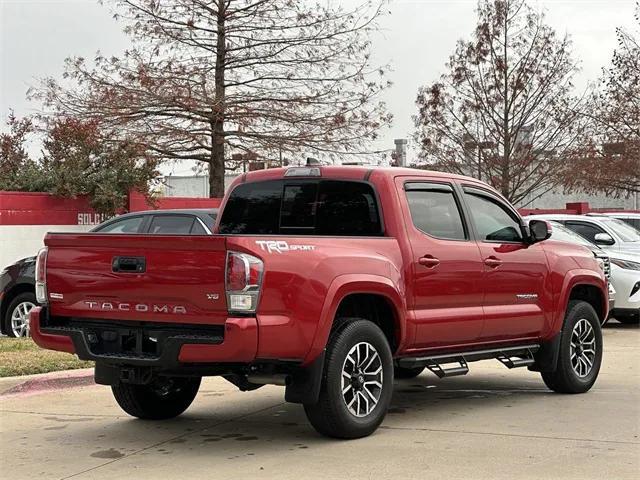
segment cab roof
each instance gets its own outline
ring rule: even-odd
[[[367,179],[372,175],[393,177],[404,176],[419,176],[432,177],[447,179],[464,180],[478,184],[485,184],[475,178],[445,172],[410,168],[366,166],[308,166],[276,168],[255,171],[246,173],[240,176],[236,181],[240,183],[272,180],[286,178],[285,173],[293,169],[318,169],[321,178],[335,178],[360,180]],[[317,176],[311,175],[301,175],[297,178],[317,178]]]

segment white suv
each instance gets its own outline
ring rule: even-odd
[[[621,212],[610,212],[598,214],[598,215],[602,215],[611,217],[616,218],[625,222],[629,224],[640,231],[640,213],[636,213],[620,211]],[[589,214],[590,216],[596,214]]]
[[[620,220],[608,216],[596,215],[583,216],[575,215],[561,215],[545,214],[543,215],[529,215],[528,219],[542,219],[559,223],[578,234],[592,243],[598,245],[609,255],[611,264],[611,281],[616,291],[614,308],[610,315],[623,323],[640,323],[640,232]]]
[[[542,219],[551,221],[555,221],[564,225],[571,230],[579,234],[591,242],[596,244],[611,255],[621,252],[637,255],[640,263],[640,231],[623,221],[613,217],[604,215],[580,215],[558,214],[544,214],[542,215],[530,215],[530,218]]]

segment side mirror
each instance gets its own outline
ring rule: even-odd
[[[532,220],[529,222],[530,242],[535,243],[543,241],[551,237],[551,227],[546,221],[542,220]]]
[[[615,244],[615,240],[607,233],[597,233],[594,238],[595,243],[598,245],[610,246]]]

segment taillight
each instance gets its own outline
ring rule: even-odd
[[[36,259],[35,274],[35,287],[36,299],[39,304],[47,304],[46,272],[46,262],[48,250],[46,246],[39,251]]]
[[[226,289],[228,309],[230,313],[255,313],[257,307],[262,280],[264,265],[259,258],[243,253],[227,251],[226,276],[225,283]]]

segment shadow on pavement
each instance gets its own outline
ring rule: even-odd
[[[203,399],[179,418],[160,422],[143,421],[125,417],[112,418],[105,424],[90,421],[69,425],[75,443],[96,445],[90,456],[114,460],[128,455],[152,453],[166,455],[179,453],[182,457],[208,455],[210,459],[223,458],[230,459],[285,450],[290,452],[321,446],[332,441],[317,434],[307,422],[302,405],[279,403],[277,398],[254,398],[248,413],[243,399],[209,406],[205,390]],[[404,428],[421,424],[427,426],[432,421],[446,421],[452,415],[465,415],[471,411],[480,416],[485,408],[510,408],[517,402],[524,409],[529,402],[536,402],[555,395],[547,390],[541,380],[534,382],[519,375],[512,377],[510,372],[505,372],[505,378],[494,374],[437,380],[428,373],[424,373],[416,379],[397,381],[391,406],[382,428],[375,436],[384,435],[384,428]],[[118,444],[126,447],[129,439],[144,439],[146,448],[117,448]]]

